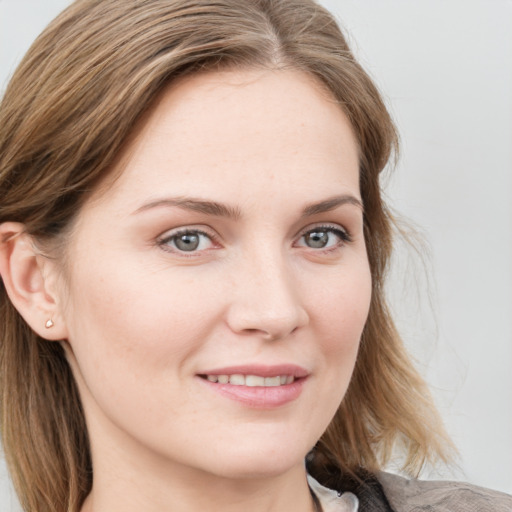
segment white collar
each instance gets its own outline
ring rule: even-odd
[[[357,512],[359,507],[359,502],[356,496],[350,492],[345,492],[340,495],[335,491],[322,486],[319,482],[309,475],[307,475],[308,483],[312,491],[318,499],[322,508],[322,512]]]

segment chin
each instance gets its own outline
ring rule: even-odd
[[[304,466],[304,459],[311,446],[300,443],[291,446],[281,442],[270,446],[268,443],[261,444],[248,441],[231,447],[222,453],[215,454],[210,460],[211,472],[228,479],[256,479],[276,477],[289,471]]]
[[[257,480],[277,477],[304,465],[304,457],[292,460],[279,460],[279,458],[270,456],[265,460],[249,460],[230,462],[232,461],[222,461],[222,465],[213,472],[219,477],[231,480]]]

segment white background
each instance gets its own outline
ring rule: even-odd
[[[450,476],[512,493],[512,28],[512,0],[323,0],[323,4],[335,13],[347,31],[353,49],[382,90],[403,137],[401,161],[389,181],[387,190],[390,204],[419,228],[428,248],[420,251],[427,261],[425,268],[414,254],[401,247],[390,290],[400,329],[432,388],[449,431],[460,451],[459,467]],[[39,31],[69,2],[65,0],[0,0],[0,91],[17,63]],[[4,468],[0,470],[0,510],[17,510]]]

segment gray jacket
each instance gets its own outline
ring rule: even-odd
[[[375,475],[362,471],[356,478],[340,476],[328,482],[323,482],[324,486],[335,490],[339,496],[346,492],[354,494],[359,502],[358,512],[512,512],[512,496],[500,492],[487,489],[460,482],[411,480],[387,473],[382,472]],[[328,510],[339,511],[348,510],[345,499],[339,497],[339,506],[336,506],[337,499],[332,499],[332,506]]]
[[[512,512],[512,496],[499,492],[459,482],[410,480],[387,473],[379,473],[377,478],[382,487],[383,491],[391,509],[395,512]],[[361,512],[366,510],[361,506]],[[382,507],[383,511],[388,509]]]

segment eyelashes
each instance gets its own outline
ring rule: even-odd
[[[197,256],[213,249],[222,248],[217,236],[202,229],[191,227],[176,230],[166,234],[158,239],[157,243],[163,250],[186,257],[190,257]],[[337,225],[319,225],[302,231],[294,243],[292,247],[302,247],[313,250],[315,252],[333,252],[347,244],[352,242],[352,237],[347,230]]]
[[[326,226],[317,226],[302,233],[296,244],[298,246],[308,247],[312,249],[323,249],[336,248],[352,241],[352,237],[347,231],[337,226],[324,225]]]
[[[157,242],[162,248],[171,252],[193,253],[208,250],[215,247],[215,237],[207,232],[194,228],[185,228],[173,232],[162,238]]]

